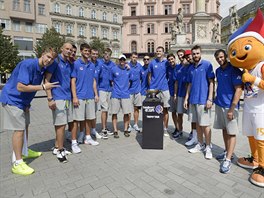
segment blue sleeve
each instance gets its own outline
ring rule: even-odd
[[[25,60],[19,63],[19,70],[17,80],[19,82],[26,85],[29,85],[30,81],[30,70],[31,64],[27,61]]]
[[[208,79],[211,79],[215,78],[215,74],[214,73],[212,64],[209,64],[207,69],[206,74]]]
[[[153,67],[153,63],[151,62],[148,67],[148,71],[147,69],[148,73],[152,73]]]
[[[77,78],[77,67],[76,63],[74,63],[73,68],[71,74],[71,78]]]
[[[186,74],[186,82],[188,83],[192,83],[192,67],[191,65]]]
[[[232,78],[232,82],[234,86],[238,85],[242,85],[243,84],[242,79],[242,71],[240,69],[236,68],[234,68],[233,71]]]
[[[112,81],[113,81],[114,68],[115,67],[111,68],[110,72],[110,76],[109,80]]]
[[[177,78],[177,74],[178,70],[176,68],[173,73],[173,81],[179,80]]]

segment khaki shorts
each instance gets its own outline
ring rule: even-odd
[[[184,107],[184,99],[186,98],[182,97],[177,97],[177,105],[176,112],[180,114],[187,113],[187,111]]]
[[[198,123],[201,126],[210,126],[211,120],[210,122],[211,116],[211,109],[206,109],[205,107],[207,106],[203,105],[195,104],[191,104],[190,107],[190,114],[189,114],[191,118],[189,119],[193,122],[194,122]]]
[[[141,100],[143,105],[144,100],[146,99],[146,95],[141,95]]]
[[[134,107],[141,107],[142,105],[141,93],[136,93],[138,94],[130,94],[130,98],[132,105],[132,109],[134,109]]]
[[[95,119],[95,103],[94,99],[82,100],[80,98],[79,103],[80,105],[77,107],[73,107],[73,120],[78,121],[90,120]]]
[[[254,136],[255,139],[263,141],[264,139],[264,113],[249,113],[244,111],[243,113],[242,124],[242,133],[247,136]]]
[[[127,114],[132,113],[131,106],[132,106],[130,98],[126,99],[122,99],[112,98],[111,101],[111,114],[118,114],[121,108],[123,112],[123,114]]]
[[[162,91],[158,94],[157,95],[158,98],[162,100],[161,101],[163,102],[163,107],[165,108],[169,108],[170,106],[169,102],[170,98],[170,95],[169,90],[165,90],[167,91]]]
[[[31,124],[30,123],[30,114],[29,109],[25,111],[15,106],[10,105],[6,104],[2,104],[3,110],[3,129],[10,130],[25,130],[27,125]]]
[[[214,126],[212,126],[216,129],[225,129],[227,130],[227,134],[231,135],[235,135],[239,133],[238,122],[238,111],[239,110],[235,109],[234,114],[234,119],[230,121],[229,119],[228,121],[227,114],[229,109],[227,108],[223,108],[217,105],[215,107],[215,113]]]
[[[172,112],[176,112],[177,108],[177,105],[174,99],[175,98],[171,96],[169,102],[170,108],[169,106],[169,111]]]
[[[103,111],[108,111],[110,108],[110,102],[111,104],[110,100],[111,96],[111,92],[99,91],[99,98],[100,110]]]
[[[56,109],[54,110],[52,110],[53,120],[53,124],[56,126],[66,125],[68,123],[73,121],[72,113],[73,115],[72,101],[68,100],[55,100],[56,105]]]

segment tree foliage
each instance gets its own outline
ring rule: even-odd
[[[58,54],[60,51],[60,49],[65,42],[65,37],[61,35],[61,34],[56,31],[54,27],[50,28],[52,29],[47,29],[47,30],[43,35],[40,41],[37,42],[34,49],[34,53],[35,53],[37,57],[41,57],[41,55],[44,49],[48,47],[52,47]]]
[[[93,48],[98,49],[99,55],[99,57],[103,57],[103,56],[105,45],[98,37],[94,37],[90,42],[89,44],[91,48]]]
[[[19,56],[18,57],[19,52],[17,46],[14,45],[10,37],[3,34],[3,31],[0,27],[0,73],[11,73],[19,61],[21,60]]]

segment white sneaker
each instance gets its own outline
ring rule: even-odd
[[[78,147],[78,143],[74,143],[71,145],[72,151],[72,152],[76,154],[81,153],[81,150],[79,146]]]
[[[205,151],[205,158],[208,159],[212,159],[213,156],[212,155],[211,147],[210,146],[206,146]]]
[[[186,142],[185,145],[186,146],[190,146],[194,145],[198,143],[197,136],[193,135],[192,139]]]
[[[96,131],[94,135],[95,135],[96,139],[103,139],[103,137]]]
[[[83,144],[84,139],[85,135],[84,132],[80,132],[78,138],[77,142],[80,144]]]
[[[164,137],[169,137],[168,129],[164,128]]]
[[[137,124],[136,123],[133,127],[135,131],[140,132],[140,130]]]
[[[54,147],[53,146],[52,151],[53,155],[57,155],[57,154],[59,150],[58,148]],[[69,151],[65,149],[67,148],[64,148],[64,151],[66,155],[70,155],[73,154]]]
[[[204,145],[200,145],[200,143],[197,143],[195,147],[193,148],[188,150],[188,152],[192,153],[196,153],[201,152],[204,150]]]
[[[132,126],[129,124],[127,131],[130,133],[132,130]]]
[[[84,144],[86,144],[94,146],[99,145],[99,142],[95,141],[92,139],[85,139],[84,142]]]

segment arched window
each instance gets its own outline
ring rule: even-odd
[[[132,41],[131,44],[131,52],[137,52],[137,42],[136,41]]]
[[[154,48],[155,46],[154,41],[149,41],[147,44],[148,53],[154,53]]]
[[[56,13],[60,13],[60,7],[59,3],[55,3],[54,8],[54,12]]]
[[[91,14],[91,18],[94,19],[96,19],[96,11],[94,10],[92,10]]]
[[[137,25],[133,24],[132,26],[131,24],[131,34],[137,34]]]
[[[107,17],[107,13],[105,12],[103,12],[102,19],[104,21],[106,21]]]
[[[116,23],[117,23],[118,19],[117,15],[115,13],[113,16],[113,22]]]
[[[72,15],[72,9],[70,5],[67,5],[66,8],[66,14],[68,15]]]
[[[84,9],[81,7],[79,10],[79,17],[84,17]]]

